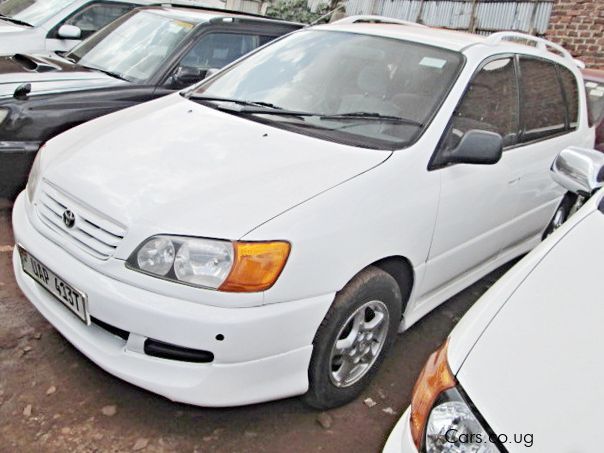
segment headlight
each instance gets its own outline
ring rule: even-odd
[[[284,241],[268,242],[234,242],[222,240],[162,235],[149,238],[140,245],[127,260],[127,268],[165,279],[198,287],[231,292],[254,292],[266,290],[274,284],[286,263],[290,249],[290,244]]]
[[[43,147],[41,147],[38,151],[31,169],[29,175],[26,189],[28,198],[30,202],[33,202],[34,197],[40,177],[40,162],[42,158],[41,156]]]
[[[495,453],[499,451],[495,444],[491,443],[489,435],[467,402],[457,386],[457,382],[450,370],[447,361],[447,343],[430,356],[415,385],[412,396],[410,426],[413,440],[418,450],[428,453],[459,453],[473,451],[484,453]]]
[[[5,108],[0,108],[0,125],[2,125],[2,124],[8,116],[9,114],[9,110]]]
[[[465,452],[500,453],[495,444],[491,442],[491,438],[496,439],[488,434],[457,389],[453,389],[444,393],[431,411],[425,430],[425,452],[430,453],[461,453]]]

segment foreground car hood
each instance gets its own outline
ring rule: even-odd
[[[49,158],[43,177],[63,190],[125,225],[134,234],[168,233],[231,239],[238,239],[260,224],[320,193],[381,163],[389,157],[390,152],[360,149],[324,141],[263,125],[200,105],[175,94],[103,117],[78,127],[52,140],[44,151]]]
[[[533,434],[538,451],[591,451],[600,441],[600,402],[604,400],[604,390],[600,384],[604,378],[604,367],[601,360],[601,346],[604,342],[604,305],[601,300],[602,288],[602,274],[601,259],[604,254],[604,214],[596,210],[586,217],[564,236],[533,270],[497,314],[469,354],[458,373],[460,383],[478,409],[496,433],[506,433],[511,440],[514,433]],[[512,451],[524,451],[522,444],[507,443],[505,447]]]
[[[61,58],[41,55],[17,55],[9,57],[0,57],[0,97],[12,96],[16,88],[23,83],[30,83],[32,87],[31,94],[42,94],[56,92],[64,92],[126,84],[129,83],[109,76],[101,72],[80,67],[72,64]]]

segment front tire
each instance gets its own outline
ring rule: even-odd
[[[368,384],[376,373],[396,335],[402,312],[402,302],[401,289],[395,279],[388,273],[372,265],[357,275],[337,294],[334,302],[325,317],[318,330],[313,343],[313,351],[309,368],[309,389],[304,399],[307,404],[318,409],[327,409],[337,407],[349,402],[356,398]]]

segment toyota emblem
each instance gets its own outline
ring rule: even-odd
[[[68,210],[65,210],[62,216],[63,223],[64,223],[67,228],[71,228],[74,226],[75,222],[75,215],[72,211]]]

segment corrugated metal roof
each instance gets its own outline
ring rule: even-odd
[[[459,0],[455,1],[447,0],[347,0],[346,5],[346,11],[348,15],[373,14],[413,21],[436,27],[441,27],[459,30],[469,30],[482,34],[504,30],[512,30],[538,34],[545,34],[548,27],[553,5],[553,0],[518,1],[510,0]]]

